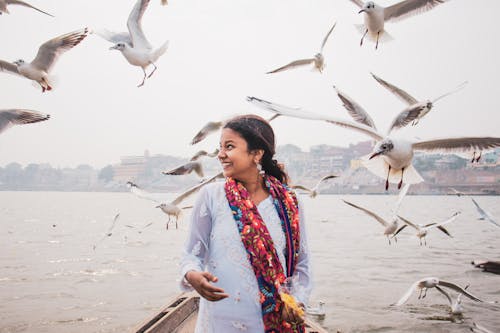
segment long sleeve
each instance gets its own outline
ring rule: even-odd
[[[212,219],[209,208],[209,197],[207,187],[203,187],[200,191],[193,207],[190,222],[190,230],[185,244],[181,261],[181,290],[188,291],[193,289],[184,278],[185,274],[190,270],[203,271],[208,258],[210,237],[212,226]]]
[[[298,259],[294,273],[292,277],[292,294],[298,302],[301,302],[307,304],[313,286],[312,283],[312,278],[311,265],[307,237],[303,207],[299,199],[299,214],[300,236],[300,247]]]

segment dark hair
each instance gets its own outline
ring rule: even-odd
[[[284,171],[283,165],[278,163],[273,157],[275,153],[275,138],[273,130],[268,121],[261,117],[251,114],[236,116],[225,123],[224,128],[228,128],[238,133],[247,143],[248,151],[259,150],[263,150],[264,152],[261,162],[262,168],[266,174],[271,175],[278,179],[282,183],[287,184],[288,180],[288,176]]]

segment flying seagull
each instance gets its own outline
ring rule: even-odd
[[[10,13],[7,7],[9,5],[19,5],[30,8],[47,15],[53,17],[55,17],[54,16],[31,5],[23,1],[17,0],[0,0],[0,15],[3,13],[9,14]]]
[[[428,277],[415,282],[401,298],[401,299],[391,305],[399,306],[407,302],[413,293],[415,291],[419,291],[418,299],[424,298],[426,297],[427,289],[435,288],[443,294],[447,293],[440,287],[444,287],[452,289],[477,302],[484,302],[464,289],[457,285],[453,283],[441,280],[435,277]]]
[[[343,202],[351,206],[360,210],[369,216],[373,218],[378,222],[384,227],[384,234],[387,238],[390,246],[391,244],[391,238],[394,238],[397,243],[396,233],[398,229],[399,225],[397,215],[403,199],[405,197],[410,185],[406,184],[400,192],[398,196],[398,199],[393,209],[392,214],[392,218],[389,220],[384,219],[372,211],[368,209],[352,203],[343,199]]]
[[[486,220],[498,227],[500,227],[500,224],[496,222],[491,214],[483,209],[474,199],[475,198],[471,198],[471,199],[475,206],[477,211],[478,212],[480,216],[478,219],[481,220]]]
[[[9,128],[14,125],[18,125],[34,123],[44,121],[49,119],[50,115],[41,113],[37,111],[30,110],[24,109],[5,109],[0,111],[0,133],[1,133]]]
[[[452,237],[448,230],[443,227],[443,225],[447,224],[454,221],[462,213],[456,212],[448,219],[442,222],[438,223],[430,223],[425,225],[415,224],[404,218],[399,215],[398,216],[405,224],[396,231],[394,235],[395,237],[400,232],[408,225],[415,229],[417,233],[416,234],[420,241],[420,245],[422,245],[422,240],[423,238],[426,246],[426,237],[429,231],[434,228],[437,228],[448,236]]]
[[[401,188],[403,182],[410,184],[418,183],[424,181],[412,164],[414,153],[416,151],[450,153],[476,151],[500,147],[500,138],[496,137],[463,137],[410,141],[404,139],[392,137],[388,134],[386,137],[373,128],[364,124],[317,114],[298,108],[294,108],[274,103],[255,97],[247,97],[248,101],[257,106],[277,114],[304,119],[324,121],[345,128],[360,132],[372,138],[377,142],[371,154],[365,158],[363,162],[365,167],[374,174],[386,180],[385,188],[388,189],[390,183],[398,183],[398,188]],[[395,127],[394,124],[389,129],[389,133]]]
[[[436,98],[419,101],[403,90],[390,83],[389,83],[372,73],[371,74],[376,81],[399,98],[408,104],[408,107],[403,110],[398,116],[402,118],[407,119],[407,123],[401,124],[401,128],[402,127],[409,123],[410,119],[408,118],[414,119],[410,122],[414,127],[426,114],[430,112],[436,102],[441,99],[449,95],[462,89],[467,83],[467,81],[462,83],[453,90],[441,95]]]
[[[321,74],[325,66],[324,57],[322,53],[325,45],[329,37],[336,25],[336,21],[326,35],[323,40],[319,53],[315,54],[313,58],[302,59],[293,61],[283,66],[268,72],[265,74],[271,74],[284,71],[290,69],[311,64],[313,64],[315,69],[317,69]]]
[[[142,18],[151,0],[138,0],[132,10],[127,21],[128,32],[116,33],[103,29],[96,32],[101,37],[115,44],[109,50],[117,50],[121,52],[128,62],[132,65],[141,67],[144,74],[142,82],[137,86],[140,87],[144,85],[146,78],[150,78],[157,69],[155,62],[166,52],[168,45],[168,40],[157,49],[153,49],[153,47],[147,39],[142,29]],[[147,75],[146,68],[151,65],[155,68]]]
[[[204,176],[202,165],[200,162],[196,161],[192,161],[187,163],[186,163],[168,171],[163,171],[162,173],[166,175],[184,175],[189,174],[194,171],[200,178],[203,178]]]
[[[80,43],[82,40],[86,38],[89,32],[88,28],[84,28],[70,33],[59,36],[48,41],[40,46],[36,57],[30,64],[21,59],[17,60],[12,63],[0,59],[0,71],[6,72],[12,74],[23,76],[38,83],[41,87],[43,92],[52,90],[52,86],[50,73],[59,57],[64,53]]]
[[[339,176],[331,174],[326,176],[325,176],[320,179],[313,188],[310,189],[302,185],[299,185],[299,184],[291,186],[291,188],[304,190],[305,191],[309,192],[309,196],[312,198],[314,198],[317,196],[319,188],[320,185],[327,180],[332,179],[337,177]]]
[[[208,153],[207,151],[203,150],[201,150],[197,152],[191,157],[190,161],[196,161],[202,157],[204,156],[212,158],[217,156],[219,152],[219,149],[215,149],[212,153]]]
[[[101,239],[94,245],[93,246],[93,250],[95,250],[98,244],[99,244],[105,239],[111,236],[112,236],[112,231],[116,224],[116,223],[120,216],[120,213],[119,213],[115,215],[110,226],[107,231]]]
[[[364,13],[364,26],[362,30],[363,35],[360,42],[360,46],[361,46],[366,35],[369,34],[369,37],[375,40],[376,43],[375,48],[377,50],[379,41],[383,36],[387,34],[384,29],[384,23],[387,21],[395,21],[403,19],[431,9],[440,4],[445,2],[447,0],[407,0],[401,1],[393,5],[386,7],[379,6],[372,1],[369,1],[365,3],[361,0],[350,0],[355,4],[360,8],[361,8],[358,13]]]

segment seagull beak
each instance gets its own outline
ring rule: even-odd
[[[109,50],[116,50],[117,48],[116,44],[115,46],[110,47]]]
[[[369,160],[370,160],[375,157],[381,154],[383,152],[381,151],[377,151],[373,153],[369,158]]]
[[[361,9],[358,13],[359,14],[363,12],[367,12],[366,11],[365,9]]]
[[[159,205],[154,208],[160,208],[162,206]]]

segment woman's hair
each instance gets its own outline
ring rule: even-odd
[[[271,175],[278,179],[282,183],[287,184],[288,180],[288,176],[284,171],[283,165],[278,163],[273,157],[275,153],[275,138],[273,130],[268,121],[263,118],[256,115],[248,114],[246,115],[236,116],[225,123],[224,128],[228,128],[238,133],[247,143],[248,151],[259,150],[263,150],[264,152],[261,161],[262,168],[266,174]]]

